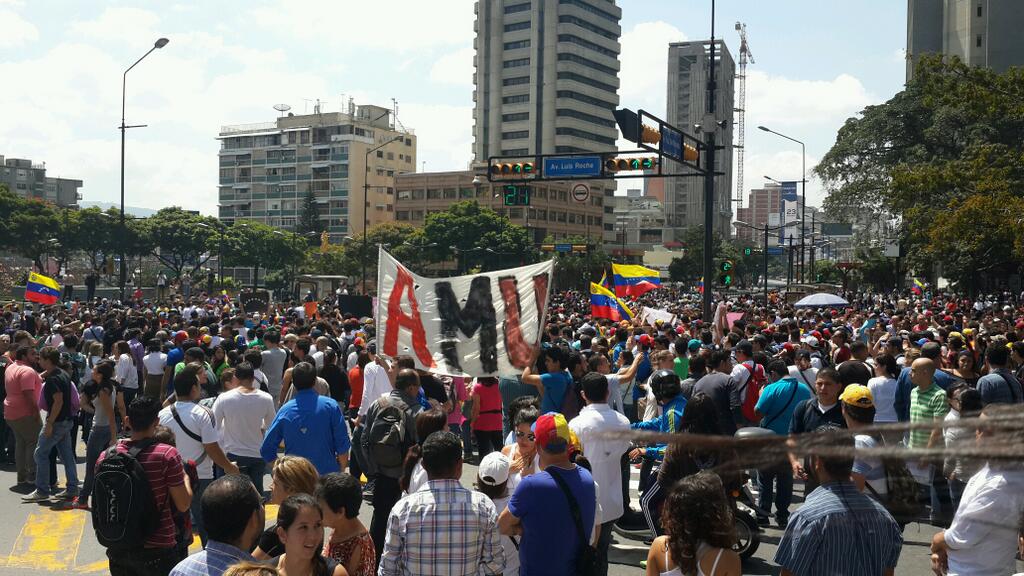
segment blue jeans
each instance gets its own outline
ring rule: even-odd
[[[775,467],[758,471],[757,482],[759,493],[758,507],[770,514],[773,502],[776,507],[776,517],[780,525],[785,525],[788,519],[790,506],[792,501],[794,479],[791,466],[786,462]]]
[[[462,440],[464,459],[472,458],[472,445],[473,447],[469,420],[467,420],[461,425],[449,423],[449,430],[453,433],[460,436]]]
[[[67,490],[69,495],[78,495],[78,483],[76,461],[72,448],[70,433],[74,423],[70,418],[54,423],[50,438],[45,436],[45,426],[40,432],[34,456],[36,467],[35,489],[44,494],[49,494],[51,482],[49,467],[49,458],[51,450],[56,447],[64,464],[67,481]]]
[[[951,502],[951,510],[954,514],[959,507],[966,484],[966,483],[958,479],[948,480]]]
[[[240,456],[229,453],[226,455],[230,461],[235,463],[239,469],[240,473],[249,477],[261,496],[263,495],[263,480],[266,469],[266,462],[260,457],[250,457]]]
[[[81,501],[87,502],[93,488],[95,475],[95,465],[99,457],[110,444],[112,432],[109,426],[102,426],[98,427],[93,427],[89,435],[86,448],[86,471],[82,489],[79,495]]]
[[[193,532],[199,535],[204,549],[207,542],[207,534],[205,528],[205,524],[203,521],[201,508],[200,504],[202,496],[206,489],[213,481],[213,479],[200,479],[197,486],[193,486],[193,495],[190,506],[190,515],[192,520]]]

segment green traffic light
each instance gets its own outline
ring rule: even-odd
[[[752,253],[752,249],[748,247],[745,247],[744,250],[744,256],[750,256]]]
[[[635,158],[631,159],[630,158],[629,164],[630,162],[630,167],[635,170],[640,168],[640,160]]]
[[[533,171],[533,164],[528,163],[523,165],[523,172],[525,173],[529,173]]]
[[[651,158],[643,158],[641,164],[644,169],[649,169],[653,168],[654,162]]]
[[[520,164],[513,164],[512,169],[514,173],[518,173],[522,172],[522,165]]]

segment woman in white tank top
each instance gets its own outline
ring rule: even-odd
[[[740,557],[731,549],[736,540],[732,513],[720,478],[713,472],[703,471],[682,479],[671,492],[663,505],[662,522],[668,534],[655,539],[649,551],[646,570],[646,576],[742,576]]]
[[[509,494],[513,494],[516,487],[523,478],[539,471],[539,455],[536,448],[534,436],[531,429],[533,424],[539,417],[539,413],[537,409],[530,407],[522,409],[516,414],[513,433],[516,440],[513,444],[503,447],[502,453],[508,457],[511,462],[510,473],[508,480],[508,486]]]

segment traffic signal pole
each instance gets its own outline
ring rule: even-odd
[[[712,322],[712,291],[709,286],[714,264],[713,241],[714,193],[714,181],[716,146],[716,136],[717,122],[713,120],[710,126],[701,126],[705,132],[706,145],[705,150],[706,161],[704,199],[704,230],[703,255],[703,269],[705,281],[705,288],[703,292],[702,318],[705,323]],[[707,119],[714,119],[716,110],[715,43],[714,29],[715,19],[715,0],[711,2],[711,30],[709,54],[709,66],[707,100]]]

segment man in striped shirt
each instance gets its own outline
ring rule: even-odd
[[[939,422],[943,421],[950,408],[944,390],[936,384],[934,377],[937,368],[932,359],[920,358],[912,362],[910,378],[915,387],[911,392],[910,401],[910,424]],[[922,460],[917,464],[922,468],[931,468],[933,481],[928,487],[931,503],[930,520],[935,525],[944,526],[948,525],[952,512],[947,481],[939,469],[937,474],[934,467],[930,461]],[[909,431],[908,444],[909,449],[944,448],[943,430],[940,425],[930,429],[917,429]]]
[[[827,445],[848,448],[850,456],[834,458],[812,457],[812,468],[821,485],[808,495],[804,505],[792,514],[773,561],[782,567],[781,576],[892,576],[900,554],[903,539],[901,530],[896,522],[880,503],[860,492],[852,481],[854,439],[847,436],[838,436]]]

